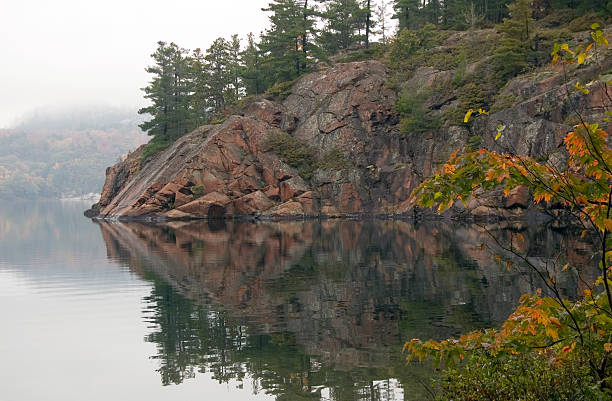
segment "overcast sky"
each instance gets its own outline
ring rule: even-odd
[[[7,0],[2,3],[0,14],[0,127],[8,126],[24,114],[41,107],[92,104],[104,104],[133,107],[143,105],[141,89],[149,79],[144,71],[158,40],[173,41],[186,49],[207,48],[215,38],[237,33],[243,38],[250,32],[258,33],[267,26],[267,14],[260,9],[268,4],[268,0],[108,0],[99,1],[75,0]]]

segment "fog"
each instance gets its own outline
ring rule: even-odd
[[[186,48],[207,48],[215,38],[238,33],[243,39],[250,31],[259,34],[267,25],[267,14],[260,10],[268,4],[268,0],[230,0],[222,1],[200,0],[106,0],[102,2],[89,2],[81,0],[67,0],[45,1],[22,0],[3,2],[0,18],[0,53],[2,57],[0,64],[0,128],[15,125],[22,116],[40,108],[81,106],[85,104],[101,104],[130,108],[140,107],[143,103],[141,88],[147,84],[148,77],[144,70],[159,40],[172,41]]]

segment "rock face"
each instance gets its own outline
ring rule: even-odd
[[[361,214],[400,214],[410,212],[409,196],[412,190],[455,150],[460,149],[475,137],[482,138],[482,145],[492,148],[511,148],[523,155],[563,159],[559,146],[564,135],[571,130],[570,111],[559,92],[560,72],[520,77],[510,82],[502,95],[514,99],[512,106],[490,116],[477,119],[471,132],[467,127],[447,126],[431,133],[402,134],[396,129],[399,118],[395,109],[396,93],[385,85],[388,79],[386,67],[378,61],[364,61],[334,65],[329,69],[304,76],[295,83],[290,95],[281,103],[261,99],[250,103],[240,115],[231,116],[223,124],[203,126],[183,137],[141,166],[141,150],[134,152],[124,161],[108,169],[101,200],[88,213],[104,218],[194,218],[258,215],[271,217],[315,215],[339,216]],[[341,166],[318,163],[308,175],[291,166],[266,146],[267,135],[278,132],[288,133],[309,146],[314,160],[322,160],[333,151]],[[500,214],[515,216],[522,213],[529,203],[529,193],[523,189],[506,199],[497,193],[481,197],[479,202],[468,202],[469,210],[481,215]],[[452,79],[452,72],[435,70],[428,67],[416,71],[412,79],[404,84],[404,88],[438,87],[441,81]],[[438,92],[431,99],[432,108],[442,111],[458,106]],[[486,134],[493,132],[500,120],[507,126],[501,141],[495,142]],[[576,105],[589,106],[581,95],[574,95]],[[599,94],[592,92],[590,99],[597,99]]]
[[[400,213],[406,210],[405,202],[416,181],[412,171],[399,163],[408,158],[405,137],[396,131],[395,93],[386,87],[387,75],[386,67],[377,60],[336,65],[323,73],[315,73],[302,77],[294,86],[291,95],[281,104],[265,100],[254,101],[245,109],[243,115],[233,116],[220,125],[204,126],[185,136],[144,165],[140,166],[141,151],[134,152],[128,159],[109,169],[101,200],[94,209],[102,217],[112,218],[159,217],[176,218],[215,217],[243,215],[296,216],[321,214]],[[316,160],[334,148],[345,163],[343,168],[316,168],[311,177],[306,178],[276,155],[266,149],[265,142],[268,134],[279,131],[288,133],[311,146]]]

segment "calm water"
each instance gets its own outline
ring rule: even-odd
[[[81,216],[87,204],[53,202],[1,203],[0,211],[0,401],[41,400],[270,400],[417,400],[426,398],[425,386],[432,371],[425,365],[405,365],[400,351],[403,342],[414,337],[440,338],[459,334],[475,328],[499,325],[510,313],[522,293],[536,290],[542,285],[532,274],[507,271],[498,265],[490,248],[480,246],[489,236],[480,228],[437,224],[415,226],[406,222],[376,221],[342,221],[263,223],[175,223],[163,226],[93,222]],[[561,252],[560,260],[589,266],[589,246],[568,235],[541,228],[531,228],[521,233],[527,240],[519,245],[541,264]],[[567,272],[559,282],[568,297],[581,290],[577,275]],[[511,231],[495,231],[509,239]]]

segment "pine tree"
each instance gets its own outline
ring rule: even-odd
[[[236,104],[243,94],[244,88],[240,78],[241,68],[242,68],[241,51],[240,39],[239,39],[237,34],[233,34],[228,44],[228,62],[227,66],[228,78],[228,86],[226,89],[226,102],[228,105],[232,105]]]
[[[216,111],[219,111],[225,108],[227,104],[228,91],[227,90],[232,81],[232,77],[228,67],[229,67],[231,57],[230,48],[230,43],[223,38],[217,38],[208,49],[204,58],[206,63],[205,68],[208,73],[208,83],[207,81],[208,94]]]
[[[527,59],[534,36],[531,2],[531,0],[516,0],[515,2],[507,6],[510,17],[504,19],[502,24],[498,28],[502,35],[501,39],[493,57],[494,63],[500,79],[504,81],[516,75],[525,69],[528,64]]]
[[[261,64],[261,58],[253,34],[249,33],[247,37],[247,46],[241,55],[242,67],[240,74],[242,82],[243,81],[247,95],[258,95],[262,93],[264,89],[264,73]]]
[[[400,32],[403,28],[413,29],[417,29],[422,21],[422,12],[420,8],[420,0],[395,0],[394,7],[395,13],[392,18],[398,19],[399,23],[399,28]]]
[[[380,34],[383,36],[381,37],[382,43],[388,43],[388,38],[387,33],[388,25],[387,21],[389,17],[388,5],[389,3],[385,0],[381,0],[380,4],[377,7],[375,11],[375,16],[378,24],[380,28]]]
[[[145,93],[145,98],[149,100],[152,104],[139,110],[139,114],[149,114],[152,118],[148,121],[142,123],[139,127],[162,142],[175,139],[186,133],[192,128],[190,106],[190,98],[192,94],[192,84],[188,57],[186,57],[186,50],[179,47],[175,44],[159,41],[157,50],[151,55],[155,64],[146,68],[147,72],[154,75],[148,86],[142,89]]]
[[[308,70],[313,61],[319,53],[313,41],[316,36],[314,21],[315,10],[308,4],[307,0],[302,2],[295,0],[273,0],[264,11],[271,12],[270,19],[270,28],[262,35],[261,42],[259,46],[262,57],[262,62],[269,73],[267,77],[266,87],[278,82],[283,82],[292,80]]]
[[[208,86],[209,74],[206,68],[206,64],[205,55],[199,47],[192,52],[191,58],[192,62],[191,64],[193,80],[193,94],[191,102],[191,107],[193,115],[194,126],[199,126],[205,124],[209,119],[209,114],[213,107],[210,100]]]
[[[325,11],[322,13],[325,22],[325,26],[321,36],[320,41],[329,54],[333,54],[341,50],[345,50],[360,44],[364,38],[359,34],[360,29],[366,26],[365,20],[366,12],[360,5],[357,0],[330,0],[326,5]]]
[[[369,48],[370,44],[370,36],[372,32],[372,28],[374,23],[374,20],[372,20],[372,13],[371,0],[366,0],[364,9],[366,14],[366,19],[365,23],[366,27],[365,40],[366,48]]]

